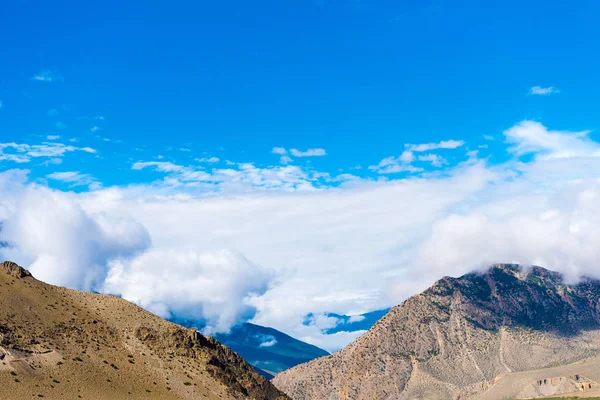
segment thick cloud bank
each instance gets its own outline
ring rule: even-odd
[[[3,223],[3,228],[0,237],[10,246],[3,251],[4,256],[27,266],[37,278],[53,284],[88,290],[95,289],[103,282],[106,276],[108,263],[113,259],[130,257],[150,247],[150,237],[146,229],[139,223],[130,219],[111,216],[102,213],[90,214],[83,209],[72,196],[40,186],[32,185],[17,193],[14,207]]]
[[[207,325],[205,333],[226,332],[237,322],[248,320],[254,316],[255,310],[249,303],[250,298],[264,294],[267,289],[272,276],[271,272],[253,264],[241,255],[230,251],[200,252],[193,250],[157,250],[153,249],[131,260],[118,260],[111,263],[109,275],[105,283],[105,292],[118,294],[165,318],[174,317],[205,321]]]
[[[358,179],[345,185],[319,190],[289,192],[285,182],[269,186],[286,190],[260,188],[243,194],[204,196],[179,186],[167,187],[158,183],[119,188],[114,187],[81,194],[65,193],[28,183],[25,171],[0,172],[0,219],[3,224],[0,240],[8,242],[12,247],[1,249],[3,257],[26,264],[39,279],[72,287],[93,288],[120,295],[164,316],[202,319],[208,323],[207,332],[227,331],[233,324],[252,318],[253,322],[275,328],[329,350],[337,350],[362,332],[323,333],[331,321],[317,320],[305,325],[306,316],[327,313],[352,315],[392,306],[426,287],[444,275],[458,275],[498,262],[536,264],[563,272],[571,282],[584,275],[600,277],[600,214],[596,210],[600,197],[600,146],[584,132],[551,131],[538,122],[526,121],[505,130],[509,161],[498,163],[480,159],[470,150],[469,160],[435,174],[424,174],[404,179],[376,181]],[[182,180],[182,169],[165,169],[165,181]],[[186,182],[195,178],[186,173]]]

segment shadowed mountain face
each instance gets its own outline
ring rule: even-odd
[[[459,278],[444,278],[422,293],[393,308],[366,333],[340,352],[295,367],[276,376],[273,382],[294,399],[449,399],[482,396],[499,379],[512,373],[569,364],[596,356],[600,353],[600,282],[588,279],[574,286],[564,285],[559,274],[537,267],[525,271],[514,265],[496,265],[484,274],[468,274]]]
[[[219,333],[214,336],[218,341],[229,347],[241,356],[261,374],[270,380],[278,373],[297,365],[329,354],[328,352],[315,346],[299,340],[273,328],[248,323],[244,323],[233,327],[229,333]],[[205,326],[202,321],[174,318],[170,320],[186,327],[202,330]]]
[[[195,331],[166,321],[120,298],[71,290],[46,284],[33,278],[30,273],[12,262],[0,263],[0,399],[26,399],[41,397],[52,399],[82,398],[87,399],[242,399],[281,400],[288,398],[235,353],[215,340],[204,336]]]
[[[246,323],[232,329],[228,335],[216,335],[215,338],[235,351],[252,365],[268,374],[273,375],[297,365],[319,357],[329,355],[329,353],[317,347],[298,340],[275,329],[252,324]]]

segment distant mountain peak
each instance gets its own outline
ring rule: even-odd
[[[492,387],[500,375],[520,371],[536,370],[579,362],[600,355],[600,281],[587,279],[573,285],[564,284],[561,274],[543,268],[510,264],[497,264],[482,272],[471,273],[455,278],[445,276],[423,292],[394,307],[366,333],[337,353],[295,367],[276,376],[273,382],[294,399],[335,398],[362,400],[378,398],[394,399],[417,398],[448,399],[469,398]],[[512,393],[501,398],[517,398],[518,392]]]

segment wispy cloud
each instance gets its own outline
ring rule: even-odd
[[[58,165],[62,164],[63,160],[60,158],[51,158],[41,163],[41,165],[46,166],[54,165]]]
[[[216,163],[220,161],[220,159],[216,157],[212,156],[214,157],[210,157],[196,158],[194,160],[201,163]]]
[[[297,149],[293,148],[290,151],[291,155],[295,157],[307,157],[324,156],[327,154],[325,150],[321,148],[312,148],[308,149],[305,151],[301,151]]]
[[[412,164],[416,161],[427,162],[433,166],[438,168],[448,164],[447,160],[443,157],[439,155],[431,153],[417,156],[413,153],[419,153],[442,149],[455,149],[463,146],[465,141],[459,140],[447,140],[434,143],[416,144],[405,144],[405,150],[397,157],[392,156],[384,158],[376,165],[369,166],[369,170],[382,174],[403,173],[416,173],[423,172],[424,168]]]
[[[437,143],[413,144],[406,144],[405,146],[407,150],[417,152],[421,152],[434,150],[441,149],[455,149],[464,145],[464,140],[447,140],[445,141],[441,141]]]
[[[528,92],[532,95],[548,95],[553,94],[560,93],[560,90],[552,86],[546,87],[536,86],[534,86],[530,88],[530,92]]]
[[[46,175],[47,179],[55,180],[71,184],[71,187],[82,186],[88,186],[92,190],[100,189],[101,185],[95,178],[88,174],[84,174],[78,171],[66,171],[62,172],[56,172]]]
[[[287,154],[287,150],[283,147],[274,147],[271,152],[273,154],[281,155],[285,155]]]
[[[32,80],[42,82],[49,82],[62,81],[63,77],[57,72],[52,70],[42,70],[42,71],[32,77]]]
[[[264,340],[260,343],[259,347],[271,347],[278,343],[276,339],[276,338],[271,335],[265,335],[262,339]]]
[[[545,158],[596,157],[600,156],[600,145],[592,140],[588,137],[589,131],[572,132],[568,131],[555,131],[549,130],[543,125],[537,121],[525,120],[505,131],[506,142],[512,145],[508,150],[518,156],[526,154],[535,154],[539,158]]]
[[[381,174],[386,174],[406,172],[414,173],[423,171],[423,168],[413,166],[408,162],[403,161],[401,157],[395,157],[391,156],[383,159],[377,165],[369,166],[369,170],[377,172]]]
[[[280,162],[283,164],[288,164],[292,162],[293,161],[292,158],[286,155],[282,155],[280,158]]]
[[[49,135],[45,138],[47,138],[47,140],[55,140],[60,139],[61,136],[59,135]]]
[[[36,145],[20,144],[12,142],[8,143],[0,143],[0,160],[12,161],[20,163],[30,162],[31,158],[46,157],[52,158],[61,157],[66,153],[79,151],[94,154],[98,151],[90,147],[77,147],[51,141]]]
[[[428,162],[432,165],[436,167],[442,167],[443,165],[448,164],[447,160],[444,158],[436,154],[430,153],[431,154],[422,155],[418,157],[418,160],[421,161]]]
[[[157,171],[166,172],[176,172],[180,171],[184,169],[184,167],[170,162],[165,162],[150,161],[146,162],[137,162],[132,165],[132,170],[141,170],[145,168],[149,168],[154,167]]]
[[[178,165],[171,162],[155,161],[139,161],[132,165],[131,170],[139,170],[150,168],[166,174],[165,179],[154,183],[166,189],[180,188],[184,187],[193,188],[207,192],[236,191],[243,192],[256,189],[292,191],[311,191],[318,190],[327,181],[334,180],[327,174],[314,171],[306,171],[299,167],[290,165],[280,166],[258,167],[251,163],[239,163],[227,162],[228,168],[218,168],[207,171],[199,167]]]
[[[286,165],[292,162],[292,158],[288,155],[288,150],[283,147],[274,147],[271,152],[273,154],[280,155],[280,163]],[[296,151],[298,150],[292,149],[292,151]]]
[[[16,154],[10,154],[12,153],[7,154],[0,151],[0,161],[11,161],[17,163],[26,163],[30,161],[30,158],[22,155]]]

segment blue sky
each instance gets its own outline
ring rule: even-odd
[[[392,307],[445,275],[455,276],[499,262],[535,264],[561,271],[573,282],[583,275],[598,276],[600,221],[596,208],[600,200],[599,81],[598,2],[526,1],[368,1],[293,0],[246,2],[11,2],[3,5],[0,24],[0,256],[28,267],[36,277],[52,284],[119,295],[162,316],[206,320],[208,333],[224,332],[244,320],[270,326],[333,352],[363,333],[342,331],[343,317]]]
[[[600,6],[592,2],[579,2],[577,7],[560,2],[464,2],[322,1],[136,3],[76,2],[44,3],[12,2],[5,7],[0,32],[5,42],[0,70],[0,134],[3,140],[34,144],[49,136],[61,136],[57,141],[95,149],[95,156],[74,151],[58,166],[31,169],[33,176],[42,177],[55,171],[76,171],[93,176],[105,186],[144,182],[161,177],[149,171],[130,171],[133,162],[161,159],[184,165],[195,164],[194,157],[253,163],[258,166],[276,165],[279,158],[270,153],[273,147],[326,149],[327,156],[293,161],[333,174],[350,173],[375,179],[381,175],[367,169],[385,157],[401,155],[406,143],[426,143],[452,139],[465,141],[464,149],[477,150],[499,161],[506,160],[505,147],[485,140],[484,135],[500,138],[502,131],[521,120],[532,118],[556,129],[598,130],[596,95],[600,85],[595,76],[600,66],[600,58],[593,49],[600,32],[595,20]],[[534,96],[528,93],[533,86],[556,87],[561,93]],[[450,163],[465,160],[465,151],[445,156]]]

